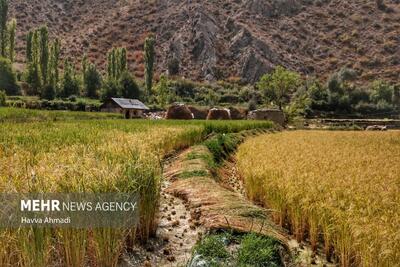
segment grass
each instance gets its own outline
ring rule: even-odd
[[[237,266],[244,267],[250,266],[269,267],[273,267],[282,266],[281,259],[279,253],[279,243],[275,240],[269,237],[262,236],[252,233],[244,236],[241,242],[240,248],[237,253]]]
[[[111,113],[89,112],[83,112],[61,111],[51,111],[37,110],[16,108],[0,107],[0,123],[10,122],[19,123],[33,122],[48,121],[68,121],[83,120],[106,119],[122,119],[122,114]]]
[[[236,132],[253,128],[270,128],[270,123],[240,121],[218,122],[192,121],[194,122],[107,119],[115,114],[71,112],[36,111],[3,107],[0,111],[0,120],[2,124],[0,130],[0,192],[127,192],[140,194],[140,220],[136,229],[108,229],[84,230],[49,229],[43,230],[33,228],[10,230],[4,229],[0,231],[0,266],[49,266],[56,257],[66,266],[81,266],[88,262],[96,266],[116,266],[119,258],[125,247],[127,238],[145,242],[155,231],[157,226],[155,218],[159,200],[162,171],[161,161],[164,156],[174,151],[200,142],[213,132],[221,133],[228,131]]]
[[[238,167],[244,178],[247,191],[251,199],[264,204],[274,210],[274,220],[282,226],[289,225],[291,231],[299,241],[308,239],[315,250],[319,244],[323,245],[329,259],[333,247],[341,266],[396,266],[400,260],[400,238],[397,227],[400,223],[400,195],[398,190],[400,183],[399,161],[400,157],[400,132],[370,132],[298,131],[266,135],[250,139],[239,147],[238,156]]]
[[[254,266],[261,267],[275,267],[282,266],[281,258],[279,253],[280,245],[275,239],[254,233],[242,234],[237,235],[225,232],[208,235],[199,242],[198,242],[194,248],[194,254],[200,255],[210,266],[227,266],[250,267]]]
[[[229,253],[225,247],[223,240],[220,235],[208,235],[197,244],[194,248],[195,253],[199,254],[205,258],[207,260],[211,260],[209,261],[215,260],[220,261],[226,259],[230,257]]]

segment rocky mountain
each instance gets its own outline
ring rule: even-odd
[[[18,60],[22,63],[24,59],[25,35],[28,30],[39,25],[47,24],[53,37],[58,35],[62,40],[63,54],[77,59],[77,64],[83,54],[87,53],[90,59],[99,65],[104,67],[107,51],[114,46],[125,46],[128,50],[129,67],[139,77],[143,76],[143,59],[142,50],[145,37],[150,33],[154,33],[157,41],[157,73],[165,72],[173,58],[180,66],[179,75],[195,80],[242,79],[248,82],[257,81],[261,75],[277,65],[281,65],[308,75],[315,75],[324,79],[337,70],[345,66],[355,69],[358,72],[361,84],[377,78],[393,81],[399,81],[400,65],[400,0],[385,0],[383,4],[378,6],[376,1],[368,0],[204,0],[32,0],[10,0],[11,16],[18,20]]]

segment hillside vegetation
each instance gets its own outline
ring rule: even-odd
[[[157,44],[161,47],[157,51],[158,73],[165,72],[170,62],[179,61],[179,75],[196,80],[215,80],[231,77],[239,77],[248,82],[255,82],[266,72],[275,66],[280,65],[307,75],[315,75],[326,79],[330,74],[344,66],[355,69],[361,76],[360,83],[375,79],[398,80],[400,61],[400,9],[398,0],[373,1],[367,0],[344,1],[340,0],[294,0],[188,1],[166,0],[156,1],[118,0],[67,0],[34,0],[27,2],[23,0],[11,0],[10,5],[11,16],[17,19],[19,29],[17,45],[18,62],[23,62],[25,47],[25,36],[29,30],[44,24],[48,25],[52,37],[59,36],[62,41],[63,54],[78,59],[87,53],[90,60],[104,67],[106,62],[103,56],[113,47],[125,47],[129,50],[128,59],[129,65],[138,77],[143,77],[144,71],[142,50],[145,37],[152,32],[157,36]],[[383,2],[382,6],[376,2]]]

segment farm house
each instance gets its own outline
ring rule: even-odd
[[[118,113],[124,114],[124,115],[126,119],[135,118],[142,118],[143,116],[143,112],[147,110],[149,110],[149,108],[140,101],[136,99],[115,98],[111,98],[107,100],[106,100],[100,108],[102,113],[103,112],[107,112]]]

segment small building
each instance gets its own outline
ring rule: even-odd
[[[275,109],[260,109],[262,110],[258,110],[250,111],[248,115],[248,119],[253,120],[269,120],[279,125],[284,126],[286,122],[285,116],[283,112],[283,111]]]
[[[142,118],[143,116],[144,111],[148,110],[150,109],[146,106],[140,101],[136,99],[114,98],[110,98],[103,103],[100,108],[100,112],[120,113],[124,115],[126,119],[135,118]]]

